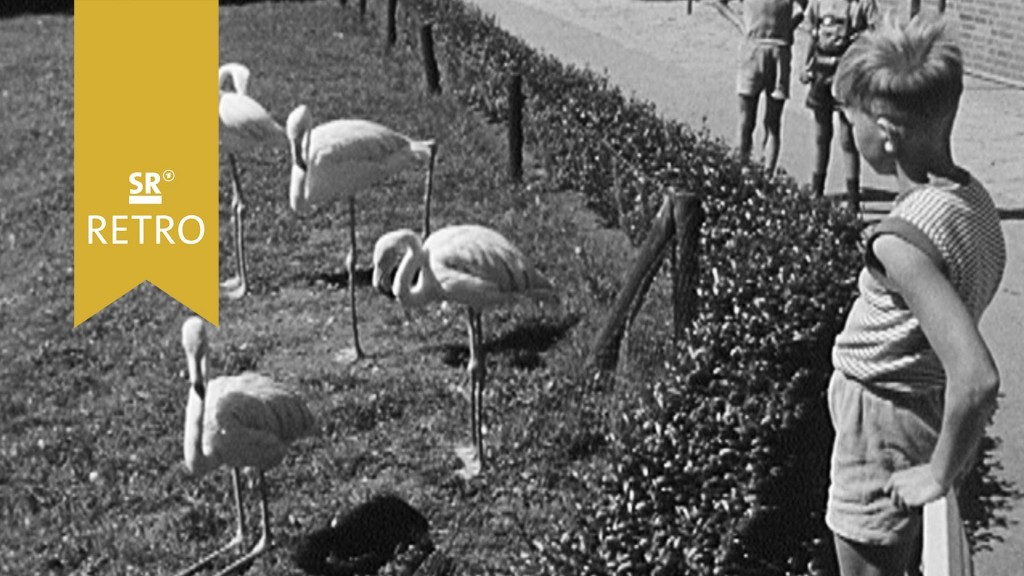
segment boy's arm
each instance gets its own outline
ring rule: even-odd
[[[995,407],[999,384],[997,369],[971,315],[950,282],[933,261],[921,250],[895,235],[885,234],[877,238],[872,245],[873,252],[885,269],[887,278],[904,299],[919,322],[930,344],[936,353],[946,373],[945,406],[937,443],[929,463],[893,473],[885,489],[899,506],[921,506],[944,495],[972,458],[983,435],[985,427]]]

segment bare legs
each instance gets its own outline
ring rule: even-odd
[[[831,145],[834,131],[832,117],[832,109],[815,108],[814,113],[815,125],[815,146],[812,179],[812,191],[815,196],[822,196],[824,192],[824,187],[830,159]]]
[[[765,167],[769,174],[774,174],[777,165],[781,144],[781,122],[785,100],[770,97],[766,97],[766,107],[764,121],[765,136],[764,141]]]
[[[740,157],[745,160],[749,159],[752,151],[752,145],[753,134],[756,120],[758,101],[759,96],[740,95],[739,124],[739,133],[738,138]]]
[[[245,516],[241,501],[239,472],[238,468],[232,468],[232,479],[237,521],[238,521],[236,535],[225,545],[216,551],[204,557],[199,561],[176,575],[179,576],[189,576],[211,565],[215,559],[227,552],[242,546],[245,540],[244,533]],[[246,567],[258,556],[270,548],[269,516],[266,499],[265,480],[262,470],[260,471],[259,478],[261,501],[262,525],[262,534],[260,539],[250,552],[221,571],[217,576],[225,576],[239,572]]]
[[[355,353],[355,360],[365,359],[365,355],[361,348],[359,341],[356,307],[355,288],[355,271],[357,258],[356,243],[356,233],[355,198],[354,195],[348,198],[350,241],[350,250],[346,262],[349,289],[351,321],[353,334],[353,345]]]
[[[839,136],[846,167],[848,202],[849,207],[856,212],[860,212],[860,156],[854,139],[852,125],[841,111],[839,114],[840,124]]]
[[[765,169],[771,173],[775,171],[780,151],[781,139],[781,121],[785,100],[766,97],[766,104],[765,115],[763,123],[765,132],[764,143],[764,159]],[[755,128],[759,96],[740,95],[739,126],[739,151],[742,159],[749,159],[752,153],[754,128]]]
[[[482,436],[483,432],[483,388],[486,371],[484,354],[482,347],[482,324],[480,312],[467,307],[467,323],[469,334],[469,348],[470,356],[467,368],[469,374],[471,386],[471,421],[474,447],[482,469],[485,460]]]
[[[811,183],[813,193],[817,196],[823,195],[830,159],[831,146],[834,133],[833,122],[833,110],[829,108],[814,108],[816,132],[815,137],[815,153]],[[855,211],[859,211],[860,197],[860,158],[854,139],[851,125],[844,115],[840,111],[839,116],[839,141],[843,154],[846,171],[846,185],[848,201],[848,206]]]
[[[247,294],[247,274],[244,247],[243,216],[245,208],[234,155],[228,154],[229,163],[232,176],[233,194],[231,207],[232,211],[232,221],[234,225],[234,230],[236,249],[237,275],[221,283],[221,292],[230,299],[239,299]]]

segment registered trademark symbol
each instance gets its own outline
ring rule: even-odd
[[[162,175],[164,181],[169,182],[173,181],[175,177],[175,174],[173,170],[165,170]]]

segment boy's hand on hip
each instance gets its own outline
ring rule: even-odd
[[[917,466],[895,472],[891,476],[884,489],[891,499],[896,507],[902,510],[911,507],[920,507],[947,494],[948,488],[942,486],[933,476],[929,463]]]

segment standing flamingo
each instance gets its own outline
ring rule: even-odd
[[[445,301],[466,305],[470,355],[468,368],[471,385],[472,431],[477,464],[482,468],[484,457],[482,434],[482,397],[486,370],[482,345],[483,331],[480,312],[485,308],[505,303],[519,297],[557,302],[557,295],[551,282],[537,271],[511,242],[494,230],[476,225],[460,225],[439,229],[422,242],[417,234],[410,230],[399,230],[387,233],[378,239],[374,251],[373,287],[390,296],[396,297],[403,307],[419,307],[434,301]]]
[[[244,543],[244,515],[240,498],[239,469],[243,467],[258,469],[261,505],[262,531],[261,537],[251,551],[220,572],[218,576],[236,573],[272,546],[271,540],[264,471],[278,464],[283,458],[289,443],[313,433],[315,419],[295,389],[253,372],[207,380],[207,363],[208,343],[204,320],[192,316],[182,325],[182,343],[187,359],[191,387],[186,412],[184,435],[184,461],[189,472],[198,476],[224,465],[231,466],[235,505],[238,522],[236,535],[229,543],[182,572],[178,576],[193,574],[211,564],[216,557]]]
[[[347,199],[349,215],[350,249],[346,262],[347,266],[354,348],[356,360],[365,357],[359,343],[356,309],[354,273],[357,259],[355,227],[355,194],[390,175],[405,169],[415,162],[426,160],[428,165],[424,198],[424,234],[429,234],[429,218],[436,144],[433,140],[417,141],[373,122],[351,119],[335,120],[313,127],[312,115],[306,106],[300,104],[289,116],[287,122],[287,135],[291,143],[293,162],[289,195],[291,208],[299,215],[308,215],[314,206]]]
[[[250,70],[240,63],[227,63],[219,68],[219,124],[221,149],[227,153],[231,170],[233,187],[232,210],[236,248],[237,275],[222,283],[222,292],[233,300],[243,297],[247,291],[247,271],[245,259],[243,225],[244,200],[236,166],[235,155],[262,147],[283,148],[287,145],[285,131],[258,102],[247,95]],[[234,88],[234,93],[225,89],[229,79]]]

